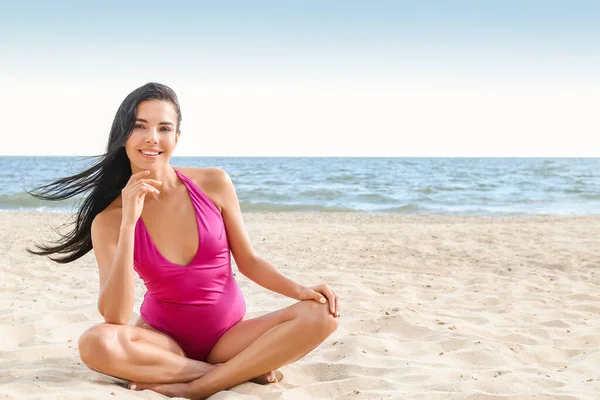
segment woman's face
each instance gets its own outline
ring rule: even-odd
[[[131,163],[140,169],[145,170],[157,170],[167,165],[178,141],[179,135],[177,124],[178,117],[175,106],[171,102],[158,100],[148,100],[140,103],[137,108],[135,125],[125,145],[126,153]]]

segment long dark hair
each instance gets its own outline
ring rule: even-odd
[[[130,93],[121,104],[116,113],[111,129],[105,154],[92,157],[96,159],[91,167],[75,175],[59,179],[39,187],[34,192],[28,191],[30,195],[42,200],[55,201],[64,200],[80,194],[85,194],[72,222],[62,225],[73,228],[63,235],[55,228],[55,232],[60,236],[55,244],[35,244],[37,250],[27,249],[32,254],[47,256],[53,261],[64,264],[77,260],[92,250],[91,231],[92,222],[96,216],[113,202],[121,193],[131,176],[131,165],[124,146],[135,124],[137,105],[145,100],[161,100],[171,102],[175,107],[178,116],[177,127],[178,132],[181,124],[181,112],[178,98],[172,89],[164,85],[156,83],[147,83]],[[55,254],[60,254],[60,256],[51,256]]]

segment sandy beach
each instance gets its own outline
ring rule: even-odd
[[[210,399],[411,399],[600,399],[600,217],[481,217],[374,215],[347,213],[247,213],[244,218],[255,249],[290,277],[307,286],[327,281],[342,297],[342,316],[339,329],[319,348],[295,364],[281,368],[286,378],[280,383],[263,387],[249,382],[215,395]],[[89,370],[78,358],[77,338],[87,328],[102,321],[96,307],[99,277],[92,253],[74,263],[63,266],[25,252],[25,246],[52,234],[50,225],[65,219],[64,214],[1,212],[0,225],[0,399],[165,399],[162,395],[150,391],[136,392],[119,387],[109,378]],[[249,318],[292,304],[293,300],[268,292],[237,273],[237,278],[247,300]],[[145,290],[137,278],[135,319]]]

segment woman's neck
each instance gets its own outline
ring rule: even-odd
[[[172,190],[180,185],[180,181],[174,169],[169,164],[163,168],[158,169],[154,170],[150,170],[150,174],[147,175],[143,178],[157,180],[163,183],[158,187],[159,191],[166,194]],[[132,165],[132,174],[144,171],[144,169],[138,168]]]

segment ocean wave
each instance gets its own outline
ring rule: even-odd
[[[463,187],[459,187],[453,186],[455,187],[441,186],[425,186],[427,187],[422,187],[415,189],[416,192],[428,194],[440,192],[447,192],[463,191],[467,190]]]
[[[331,206],[327,206],[311,204],[286,204],[262,202],[242,202],[241,207],[242,211],[247,212],[360,212],[361,210],[350,208]]]
[[[579,197],[586,200],[600,200],[600,193],[583,193],[578,196]]]
[[[303,197],[314,198],[333,199],[341,197],[347,195],[343,191],[332,189],[319,188],[321,189],[310,189],[304,190],[298,193],[298,196]]]
[[[360,179],[354,175],[331,175],[326,178],[327,183],[328,182],[346,184],[353,183],[357,183],[361,182],[361,179]]]
[[[287,194],[283,193],[279,193],[271,190],[259,188],[252,188],[254,189],[238,190],[238,195],[240,199],[254,199],[259,200],[282,201],[290,201],[294,198]]]
[[[360,200],[358,201],[377,204],[385,203],[390,204],[398,203],[398,199],[383,194],[375,193],[369,193],[365,194],[360,194],[354,197]]]
[[[404,205],[379,209],[378,212],[385,213],[396,213],[403,214],[422,213],[428,209],[415,203],[410,203]]]
[[[65,210],[69,210],[78,203],[80,199],[77,198],[60,201],[44,201],[36,198],[25,192],[20,192],[22,193],[4,194],[0,195],[0,209],[9,210],[33,210],[44,211],[56,209]]]

